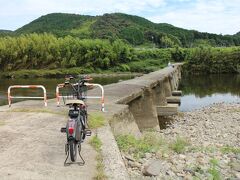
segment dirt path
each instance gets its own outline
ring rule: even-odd
[[[65,179],[81,179],[86,180],[91,179],[94,177],[96,169],[96,160],[95,162],[96,153],[86,141],[82,147],[82,154],[86,162],[85,166],[81,166],[74,164],[67,167],[64,166],[65,155],[64,146],[65,140],[66,142],[65,134],[60,133],[60,128],[64,126],[66,122],[66,117],[54,113],[38,112],[5,112],[9,110],[2,106],[0,110],[0,169],[1,179],[38,179],[36,180],[45,179],[58,179],[56,180]],[[22,106],[19,104],[14,106],[18,108]]]

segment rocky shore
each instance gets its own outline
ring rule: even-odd
[[[152,132],[156,138],[162,139],[162,143],[157,150],[145,153],[143,157],[137,158],[130,151],[122,153],[125,164],[132,179],[182,179],[186,180],[197,179],[240,179],[240,104],[227,104],[221,103],[192,112],[187,112],[181,113],[177,116],[173,117],[173,123],[168,125],[168,127],[158,132]]]

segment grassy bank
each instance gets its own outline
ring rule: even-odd
[[[74,75],[85,74],[95,74],[99,76],[99,74],[122,74],[137,73],[135,74],[142,73],[148,73],[163,68],[167,66],[167,62],[171,60],[171,56],[169,52],[169,49],[168,51],[164,50],[152,51],[154,50],[146,50],[148,51],[143,51],[135,53],[138,58],[135,59],[135,60],[128,63],[121,63],[107,69],[103,69],[95,67],[84,67],[86,66],[78,67],[67,68],[49,69],[24,69],[9,71],[0,71],[0,78],[30,78],[41,77],[50,78],[63,77],[68,74]],[[143,56],[142,53],[146,53],[145,52],[147,53]]]
[[[50,34],[31,34],[15,37],[10,37],[0,38],[0,77],[23,78],[30,77],[57,77],[69,74],[107,73],[120,72],[135,72],[148,73],[166,67],[168,62],[180,62],[185,61],[185,71],[189,73],[235,73],[240,72],[240,47],[218,48],[207,47],[187,48],[165,48],[159,49],[155,48],[151,49],[143,49],[135,48],[119,39],[114,41],[104,40],[83,40],[69,36],[62,38],[58,38]]]
[[[180,154],[185,152],[188,148],[189,144],[185,138],[181,137],[176,137],[173,141],[169,142],[165,139],[154,132],[145,132],[142,138],[138,139],[131,135],[120,135],[116,137],[116,139],[119,149],[124,153],[130,154],[133,157],[137,159],[144,158],[145,154],[148,153],[155,153],[159,152],[163,155],[165,154],[169,154],[170,152],[174,152]]]
[[[0,38],[0,77],[12,77],[16,78],[25,77],[55,77],[62,76],[66,74],[79,74],[98,73],[121,72],[148,72],[153,71],[166,65],[169,58],[169,50],[146,50],[138,51],[128,44],[120,40],[111,41],[107,40],[101,40],[97,39],[93,40],[84,40],[69,36],[62,38],[58,38],[50,34],[31,34],[27,35],[23,35],[16,37],[8,37]]]
[[[111,69],[107,70],[96,69],[90,68],[85,68],[85,69],[78,67],[73,68],[53,69],[41,69],[23,70],[0,72],[0,78],[40,78],[42,77],[47,78],[51,78],[64,77],[69,74],[74,75],[85,74],[89,74],[93,77],[98,76],[96,77],[103,76],[130,75],[141,75],[142,73],[146,73],[150,72],[166,67],[166,63],[163,64],[154,59],[145,61],[143,60],[136,61],[129,64],[121,64]]]

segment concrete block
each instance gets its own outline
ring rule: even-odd
[[[166,97],[167,101],[167,103],[180,104],[181,102],[181,98],[177,96],[169,96],[171,97]]]
[[[178,104],[169,104],[165,106],[156,106],[158,116],[164,116],[177,115],[178,113]]]
[[[172,96],[182,96],[182,91],[172,91]]]

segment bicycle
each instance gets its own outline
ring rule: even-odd
[[[84,84],[90,80],[92,79],[88,78],[84,78],[80,79],[77,83],[70,83],[70,80],[75,79],[71,76],[67,78],[63,86],[65,87],[70,86],[72,92],[66,96],[63,97],[64,103],[70,108],[68,114],[69,118],[67,122],[66,127],[62,128],[61,127],[61,132],[66,133],[67,137],[67,141],[65,145],[65,152],[67,156],[64,165],[68,165],[67,161],[70,154],[70,158],[72,162],[76,162],[77,156],[77,150],[79,155],[80,159],[83,161],[78,163],[83,165],[86,163],[85,162],[81,155],[81,144],[84,140],[86,136],[91,136],[91,132],[87,127],[87,122],[88,116],[87,111],[87,107],[84,101],[85,101],[86,97],[87,85]]]

